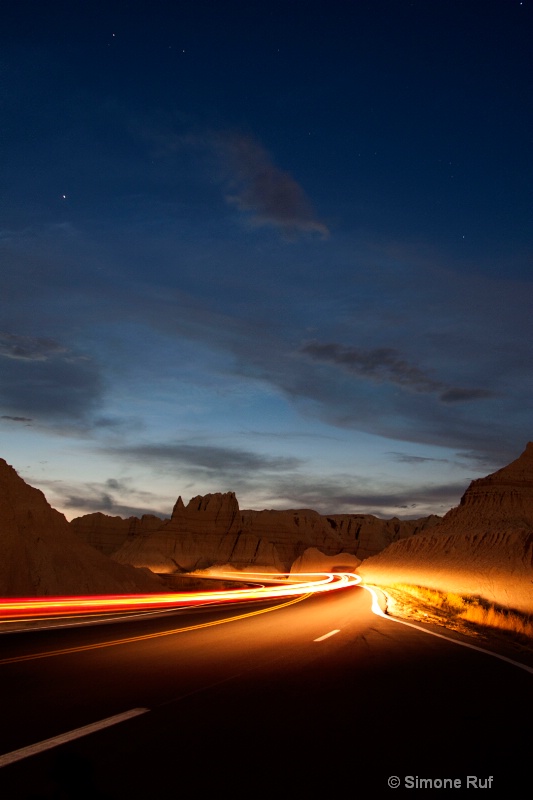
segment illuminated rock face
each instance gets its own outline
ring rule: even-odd
[[[348,572],[355,572],[360,564],[360,559],[351,554],[343,552],[335,555],[326,556],[321,551],[316,548],[308,548],[304,552],[291,566],[291,574],[314,572],[335,572],[339,571]]]
[[[444,517],[440,527],[446,526],[450,528],[458,524],[471,530],[501,530],[502,525],[507,529],[527,528],[533,530],[533,442],[529,442],[520,457],[507,466],[483,478],[472,481],[457,507],[448,512]]]
[[[11,466],[0,458],[0,597],[127,593],[161,591],[161,585],[156,577],[114,562],[76,537],[64,516],[49,505],[43,493],[25,483]]]
[[[366,581],[383,585],[395,583],[409,583],[467,595],[477,595],[489,601],[533,614],[533,442],[528,444],[523,454],[509,465],[483,478],[472,481],[457,507],[449,511],[431,532],[391,544],[387,549],[363,562],[358,571]]]
[[[234,492],[196,496],[185,506],[179,497],[170,520],[163,523],[158,531],[129,538],[112,556],[118,562],[148,567],[156,572],[188,571],[218,565],[232,565],[238,568],[251,566],[273,568],[284,573],[309,548],[319,549],[325,556],[333,556],[344,551],[360,558],[378,552],[392,542],[403,536],[408,536],[435,523],[436,517],[416,521],[382,520],[370,515],[336,515],[324,516],[313,510],[240,510]]]

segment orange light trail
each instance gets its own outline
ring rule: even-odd
[[[196,630],[217,626],[249,618],[281,609],[306,599],[310,593],[293,597],[278,605],[254,610],[238,615],[173,629],[168,629],[152,633],[106,641],[55,650],[50,650],[7,658],[0,659],[0,665],[17,663],[39,659],[83,652],[155,639],[186,633]]]
[[[11,598],[0,598],[0,622],[42,619],[68,615],[80,616],[124,612],[180,609],[193,606],[276,599],[336,590],[360,584],[360,577],[352,573],[301,573],[296,576],[288,574],[277,575],[258,573],[246,573],[238,577],[233,573],[221,573],[215,577],[244,581],[281,581],[273,585],[239,589],[142,595],[98,595],[65,597]]]

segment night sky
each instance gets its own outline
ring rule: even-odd
[[[0,455],[69,518],[94,511],[123,516],[145,513],[169,514],[177,497],[235,490],[241,508],[313,508],[319,511],[415,517],[444,512],[458,503],[469,482],[516,459],[533,435],[532,196],[533,3],[529,0],[205,0],[132,2],[2,0],[0,11],[1,192]]]

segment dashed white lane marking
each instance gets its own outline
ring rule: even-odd
[[[313,641],[318,642],[319,642],[324,640],[340,632],[340,629],[336,629],[327,633],[322,636],[317,638]]]
[[[40,742],[11,752],[0,756],[0,767],[5,766],[28,757],[53,748],[57,746],[100,730],[145,713],[150,710],[147,708],[136,708],[79,728],[66,733],[44,740]]]

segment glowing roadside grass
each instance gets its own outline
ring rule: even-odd
[[[307,594],[332,591],[360,584],[361,579],[357,574],[347,573],[301,573],[297,574],[243,573],[239,580],[262,585],[236,589],[144,595],[100,595],[65,597],[0,598],[0,622],[42,619],[68,615],[77,616],[123,612],[181,609],[193,606],[279,599]],[[235,573],[218,573],[217,577],[236,581]]]

